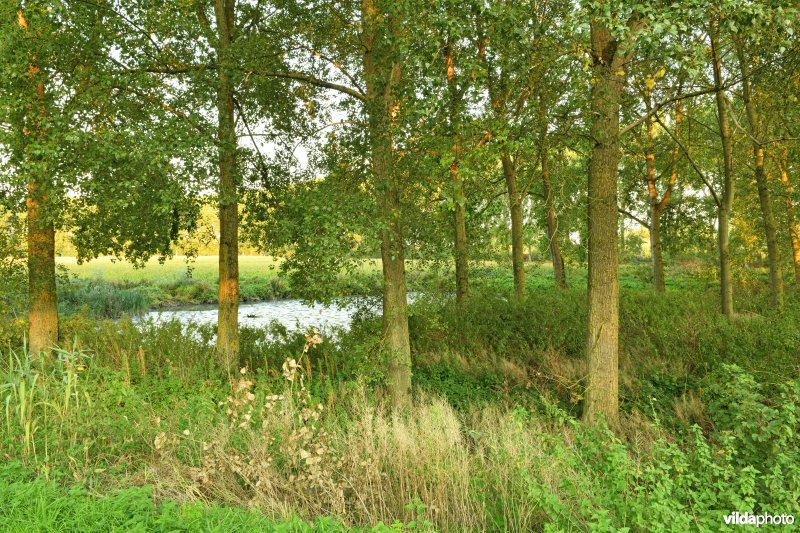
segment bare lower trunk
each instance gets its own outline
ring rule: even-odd
[[[236,178],[236,154],[237,144],[235,132],[233,82],[231,78],[230,63],[231,32],[234,21],[235,0],[216,0],[215,10],[219,35],[219,55],[222,66],[219,70],[218,91],[219,185],[218,183],[220,230],[219,257],[219,278],[217,347],[216,351],[218,364],[228,372],[229,376],[234,375],[239,364],[239,340],[238,317],[239,292],[238,257],[238,196]]]
[[[780,252],[778,244],[777,234],[771,200],[764,171],[764,158],[763,147],[754,147],[755,173],[760,205],[767,244],[768,264],[771,300],[772,305],[778,308],[782,308],[784,303],[784,294]]]
[[[408,404],[411,387],[411,370],[410,347],[407,311],[407,295],[402,234],[399,221],[394,220],[389,223],[389,227],[381,232],[381,246],[384,282],[383,293],[383,337],[388,357],[387,382],[394,406],[398,408]],[[381,203],[381,213],[386,216],[397,208],[397,199],[388,198]]]
[[[542,176],[543,192],[545,199],[546,219],[547,235],[553,268],[555,285],[559,288],[567,288],[564,260],[560,248],[558,237],[558,226],[555,211],[552,187],[550,178],[549,163],[546,145],[542,150]]]
[[[663,260],[660,227],[660,220],[661,212],[656,185],[654,126],[652,119],[648,118],[645,122],[647,133],[648,142],[645,156],[647,173],[647,180],[650,208],[650,242],[653,277],[653,287],[656,292],[665,292],[665,286]],[[647,110],[650,110],[649,100]]]
[[[593,65],[593,82],[591,92],[591,121],[590,132],[593,142],[588,171],[588,227],[589,231],[588,254],[588,324],[587,347],[588,371],[583,419],[591,424],[601,417],[614,426],[618,418],[618,406],[619,370],[618,366],[619,322],[618,253],[617,230],[617,172],[620,155],[619,140],[619,109],[624,80],[624,60],[617,52],[618,44],[607,29],[598,23],[592,23],[591,30]]]
[[[456,301],[459,305],[464,303],[468,300],[469,296],[468,259],[465,208],[460,202],[456,202],[454,213],[454,227],[455,231],[454,242],[456,283]],[[459,179],[455,184],[457,190],[463,188]]]
[[[239,293],[238,258],[238,206],[234,204],[220,205],[219,274],[217,352],[218,361],[223,368],[233,375],[239,363],[239,341],[238,318]]]
[[[721,312],[726,316],[730,318],[734,315],[733,300],[732,277],[729,249],[729,210],[720,208],[718,216],[718,236],[717,241],[719,258],[720,270]]]
[[[722,197],[718,207],[718,248],[720,268],[720,292],[721,312],[730,319],[734,316],[732,275],[729,250],[729,218],[734,195],[732,147],[729,122],[726,110],[725,97],[723,89],[720,58],[717,44],[716,25],[712,23],[712,29],[710,33],[712,53],[712,62],[716,91],[716,99],[721,142],[723,151],[723,176],[724,180]]]
[[[798,221],[792,216],[789,223],[789,228],[793,254],[793,264],[795,276],[795,281],[796,285],[800,285],[800,228],[798,228]]]
[[[779,162],[780,180],[785,192],[785,206],[787,214],[790,238],[792,249],[792,260],[794,271],[796,284],[800,286],[800,229],[796,217],[794,204],[792,199],[793,189],[789,181],[788,168],[788,150],[784,145],[783,159]]]
[[[366,103],[373,178],[378,199],[377,206],[381,229],[380,233],[383,270],[383,340],[387,358],[387,385],[395,408],[404,407],[410,401],[411,378],[411,363],[407,308],[406,279],[404,261],[404,241],[402,227],[401,184],[395,173],[391,123],[393,112],[398,105],[393,91],[400,81],[401,69],[398,63],[391,61],[390,42],[377,32],[383,27],[383,10],[378,8],[379,0],[362,0],[362,13],[363,25],[362,42],[364,46],[363,62],[366,85]],[[398,24],[398,20],[390,20],[388,27],[394,29]]]
[[[784,296],[780,253],[771,199],[764,169],[764,148],[761,142],[761,127],[759,114],[755,103],[752,98],[749,69],[742,43],[737,43],[737,51],[742,77],[743,99],[750,126],[753,147],[754,169],[754,175],[757,186],[760,207],[767,245],[771,301],[772,305],[778,308],[783,308]]]
[[[41,211],[44,197],[39,186],[34,184],[28,185],[27,213],[28,269],[29,313],[29,353],[33,358],[48,352],[58,344],[58,319],[55,270],[55,234],[53,223],[45,218]]]
[[[653,274],[653,287],[656,292],[665,292],[665,282],[663,258],[663,250],[661,238],[661,210],[655,208],[651,209],[650,236],[651,255]]]
[[[518,299],[524,297],[525,289],[524,250],[522,204],[522,199],[519,193],[518,188],[515,164],[510,155],[504,154],[502,158],[502,164],[508,192],[511,221],[512,249],[512,265],[514,280],[515,295]]]

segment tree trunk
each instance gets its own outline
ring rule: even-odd
[[[404,260],[404,243],[402,225],[401,186],[394,170],[394,157],[391,126],[393,112],[399,104],[396,100],[394,90],[400,80],[401,74],[400,64],[392,60],[392,47],[387,35],[379,34],[384,12],[378,8],[378,0],[362,0],[362,15],[363,27],[362,42],[364,46],[363,64],[366,84],[366,103],[373,178],[378,199],[377,205],[380,222],[381,251],[383,270],[383,340],[387,355],[387,383],[395,409],[403,407],[409,403],[411,384],[411,367],[410,346],[407,311],[407,296]],[[394,29],[398,22],[390,19],[388,27]]]
[[[729,251],[729,218],[734,194],[733,171],[733,156],[729,122],[726,110],[725,96],[723,88],[719,50],[717,44],[716,23],[712,22],[710,34],[712,54],[712,64],[716,90],[716,100],[724,164],[723,173],[724,180],[722,197],[718,206],[718,248],[720,267],[720,283],[721,311],[727,318],[732,318],[734,314],[733,299],[732,274]]]
[[[456,304],[463,305],[469,298],[468,264],[468,241],[466,231],[466,200],[463,185],[463,180],[459,170],[461,158],[461,115],[462,105],[461,96],[456,82],[453,55],[453,44],[449,41],[444,48],[444,55],[446,67],[446,78],[450,97],[449,120],[451,128],[453,160],[449,168],[451,178],[453,186],[454,202],[454,249],[456,288]]]
[[[655,206],[651,208],[650,235],[651,255],[653,275],[653,287],[656,292],[665,292],[665,280],[663,260],[663,250],[661,238],[661,211]]]
[[[648,117],[645,122],[648,142],[645,157],[646,161],[647,181],[650,209],[650,242],[653,277],[653,287],[656,292],[665,292],[665,285],[663,259],[660,226],[661,211],[656,182],[654,130],[654,122]],[[650,104],[646,107],[650,110]]]
[[[588,169],[588,227],[589,231],[588,252],[588,327],[587,346],[588,374],[583,415],[585,422],[593,423],[601,417],[614,426],[618,418],[618,390],[619,374],[618,363],[619,307],[617,220],[618,213],[617,194],[617,175],[620,156],[619,137],[619,119],[620,101],[624,84],[624,58],[617,52],[618,44],[608,29],[594,21],[591,26],[593,77],[590,99],[591,117],[590,133],[593,143]]]
[[[798,227],[798,223],[792,212],[789,223],[789,227],[791,242],[793,253],[793,264],[795,276],[795,283],[800,286],[800,228]],[[790,199],[787,203],[791,203]]]
[[[777,233],[772,204],[764,170],[764,151],[762,146],[754,147],[755,174],[763,223],[767,242],[767,255],[770,285],[771,303],[774,307],[783,308],[784,302],[784,293],[780,251],[778,244]]]
[[[29,315],[29,354],[35,358],[42,354],[47,353],[58,344],[58,319],[55,272],[55,233],[53,224],[42,211],[46,203],[46,197],[40,185],[32,182],[28,186],[27,213]]]
[[[509,154],[504,153],[502,157],[502,164],[508,192],[511,221],[512,249],[512,265],[514,280],[515,296],[521,299],[525,294],[524,246],[523,231],[522,199],[519,193],[518,188],[515,163]]]
[[[465,207],[462,200],[456,199],[454,211],[455,240],[454,241],[456,286],[456,301],[458,305],[462,305],[468,300],[469,296],[468,259],[468,243],[466,230]],[[463,184],[458,172],[458,168],[453,169],[451,165],[451,172],[454,182],[455,193],[463,199]]]
[[[378,203],[381,217],[391,217],[387,228],[381,231],[381,249],[384,281],[383,294],[383,340],[388,351],[387,380],[394,408],[400,408],[408,404],[411,387],[411,369],[410,344],[407,311],[407,293],[404,260],[404,246],[401,227],[396,215],[399,206],[398,195],[389,193]]]
[[[648,139],[646,154],[647,184],[650,207],[650,228],[649,226],[654,291],[659,292],[665,292],[665,280],[663,258],[663,248],[661,238],[661,216],[670,198],[677,179],[677,165],[680,154],[680,146],[677,140],[680,133],[680,127],[682,119],[682,103],[680,99],[676,104],[675,123],[675,131],[674,135],[675,141],[670,167],[670,175],[667,188],[663,196],[659,201],[656,180],[654,126],[653,121],[649,118],[645,121]],[[652,108],[649,94],[648,96],[646,110],[649,114]]]
[[[742,43],[737,43],[737,52],[742,78],[743,100],[747,115],[752,139],[754,163],[754,171],[767,246],[771,301],[773,307],[782,308],[784,301],[784,295],[780,252],[778,244],[776,228],[771,199],[764,169],[764,148],[762,144],[760,119],[756,105],[752,98],[749,70]]]
[[[794,270],[796,284],[800,286],[800,229],[796,218],[794,202],[792,201],[793,189],[789,181],[788,168],[788,148],[784,145],[783,160],[779,162],[779,168],[781,176],[780,180],[785,192],[785,206],[787,214],[792,251],[792,259]]]
[[[28,281],[29,311],[28,350],[31,357],[36,358],[47,353],[58,344],[58,318],[55,267],[55,236],[54,223],[47,213],[48,203],[48,195],[44,184],[48,178],[47,171],[40,171],[29,177],[26,203],[27,215]],[[46,138],[46,110],[44,75],[37,64],[35,55],[31,55],[27,74],[30,85],[34,88],[35,94],[32,105],[26,107],[29,124],[21,129],[26,142],[43,142]],[[28,24],[24,13],[21,8],[18,12],[18,24],[21,30],[28,33]],[[46,165],[31,165],[35,167],[46,167]]]
[[[541,155],[543,193],[545,198],[546,220],[547,235],[553,268],[555,285],[559,288],[566,288],[567,284],[563,257],[560,249],[558,237],[558,226],[555,212],[553,194],[550,177],[549,160],[546,143],[545,132],[543,132],[542,137],[542,157]]]
[[[231,76],[231,34],[234,22],[235,0],[215,0],[215,12],[219,36],[219,46],[218,51],[221,67],[218,72],[218,94],[219,185],[218,183],[220,231],[219,256],[219,295],[217,345],[216,351],[218,362],[231,376],[237,371],[239,363],[239,340],[238,317],[239,292],[238,257],[238,213],[237,166],[236,157],[237,143],[234,118],[234,91]]]

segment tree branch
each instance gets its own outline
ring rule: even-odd
[[[718,197],[714,189],[705,175],[699,168],[681,141],[674,135],[670,129],[665,126],[656,115],[656,120],[680,148],[686,157],[692,167],[706,186],[718,207],[721,205]]]
[[[248,73],[268,77],[290,79],[307,83],[315,86],[334,90],[362,101],[366,101],[366,95],[359,90],[355,89],[339,84],[320,79],[306,73],[290,71],[262,71],[257,69],[245,68],[244,71]]]
[[[663,99],[656,104],[651,110],[640,117],[620,130],[618,135],[622,136],[640,125],[646,120],[659,112],[664,106],[677,101],[712,93],[716,91],[716,87],[709,87],[707,88],[680,95],[673,97]]]
[[[619,207],[618,208],[618,212],[625,215],[635,221],[642,225],[644,227],[648,229],[650,225],[649,222],[645,221],[633,214]]]

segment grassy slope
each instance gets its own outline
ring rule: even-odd
[[[113,281],[143,282],[158,283],[186,278],[187,266],[191,266],[193,278],[211,281],[216,281],[218,269],[218,256],[200,256],[188,264],[184,256],[176,256],[161,263],[156,259],[151,259],[144,268],[135,268],[131,263],[102,257],[79,265],[74,257],[58,257],[57,262],[82,278],[97,278]],[[245,279],[255,277],[267,280],[277,275],[280,261],[268,256],[239,256],[240,276]],[[380,265],[379,260],[366,260],[360,270],[364,272],[378,272]]]
[[[218,265],[217,256],[200,256],[188,265],[184,257],[179,256],[167,260],[162,264],[156,259],[151,259],[144,268],[135,268],[129,263],[102,257],[79,265],[74,257],[61,257],[56,260],[71,273],[83,279],[99,279],[110,282],[129,283],[163,284],[182,281],[187,278],[187,266],[192,268],[192,278],[216,284]],[[266,283],[278,274],[279,260],[265,256],[240,256],[239,261],[240,274],[243,283],[256,279]],[[645,262],[620,265],[620,281],[624,288],[642,288],[648,284],[650,265]],[[527,263],[526,270],[530,287],[552,287],[552,266],[548,263]],[[673,269],[667,276],[668,288],[679,288],[696,287],[705,283],[691,275],[684,269]],[[481,272],[489,270],[502,277],[506,276],[513,282],[510,270],[494,263],[486,262],[471,268],[473,275],[481,276]],[[576,266],[567,270],[571,286],[586,286],[586,270]],[[358,272],[364,274],[377,274],[380,270],[380,260],[365,260]]]

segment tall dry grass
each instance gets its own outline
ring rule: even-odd
[[[527,531],[540,528],[546,517],[529,497],[528,484],[532,476],[557,491],[560,474],[547,453],[544,439],[554,431],[528,419],[523,420],[513,412],[494,407],[460,415],[440,397],[420,393],[411,408],[402,414],[369,400],[365,389],[356,390],[334,414],[320,404],[313,405],[305,384],[306,376],[302,361],[291,361],[283,365],[286,381],[282,390],[261,390],[246,370],[232,387],[232,393],[218,407],[224,414],[213,427],[200,427],[171,435],[160,433],[155,444],[159,458],[145,475],[161,496],[181,501],[202,500],[255,507],[274,518],[333,516],[346,525],[367,527],[380,523],[419,521],[443,531]]]

